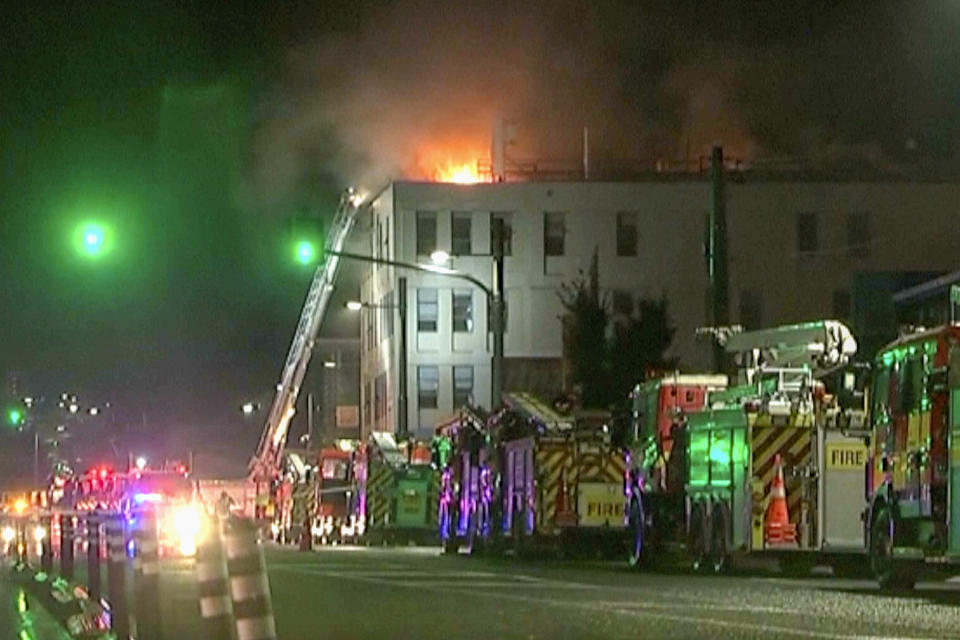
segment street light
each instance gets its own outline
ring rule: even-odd
[[[493,254],[492,286],[487,285],[472,275],[437,264],[427,264],[409,263],[342,251],[327,251],[330,255],[382,265],[443,275],[467,281],[481,289],[486,294],[489,312],[489,329],[493,335],[493,352],[491,362],[491,406],[496,407],[501,404],[503,387],[502,367],[503,363],[505,321],[505,306],[503,298],[503,232],[502,219],[495,219],[493,223],[494,239]],[[405,285],[399,293],[402,306],[405,301]],[[405,354],[401,353],[401,376],[405,367]],[[445,252],[435,251],[431,257],[442,258]],[[401,306],[401,322],[405,324],[405,314]],[[368,305],[362,303],[361,307]]]
[[[430,258],[431,262],[435,265],[445,265],[450,259],[450,254],[443,250],[438,249],[434,251],[430,254]]]
[[[362,309],[364,305],[363,303],[359,301],[351,300],[346,303],[346,308],[351,311],[358,311]]]
[[[142,471],[146,468],[147,464],[147,459],[143,456],[138,456],[135,462],[137,469]]]

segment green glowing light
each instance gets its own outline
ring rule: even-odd
[[[309,264],[315,261],[316,257],[316,250],[314,244],[308,241],[299,241],[295,247],[295,254],[296,260],[302,264]]]
[[[91,259],[97,259],[109,253],[113,246],[113,236],[112,229],[102,222],[86,220],[78,224],[74,231],[74,247],[81,256]]]
[[[19,425],[23,420],[23,414],[20,410],[16,409],[12,409],[8,411],[8,420],[11,425]]]

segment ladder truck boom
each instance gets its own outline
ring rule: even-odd
[[[362,198],[352,189],[348,189],[342,196],[329,232],[322,261],[315,271],[286,360],[283,366],[280,381],[254,456],[250,461],[249,470],[251,479],[258,484],[267,482],[280,475],[290,421],[295,413],[295,406],[312,352],[316,336],[328,305],[337,278],[340,258],[333,253],[342,251],[354,223]]]
[[[817,321],[746,332],[731,332],[722,341],[727,352],[733,354],[752,355],[754,362],[741,362],[748,369],[751,365],[762,369],[808,367],[816,378],[846,365],[857,352],[857,343],[849,328],[841,322],[832,320]]]

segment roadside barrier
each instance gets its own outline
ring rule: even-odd
[[[106,532],[108,547],[108,598],[111,610],[111,626],[118,640],[130,640],[130,619],[127,598],[126,570],[127,554],[127,544],[125,532],[126,518],[121,514],[111,514],[106,520]]]
[[[161,640],[162,636],[159,608],[159,556],[156,515],[151,511],[144,511],[137,514],[135,534],[136,553],[134,561],[134,590],[136,617],[137,640]]]
[[[95,513],[91,513],[86,516],[86,534],[87,550],[87,584],[89,597],[94,600],[99,600],[101,596],[100,542],[100,515]]]
[[[62,513],[60,520],[60,574],[66,581],[72,581],[74,574],[74,516]]]
[[[8,557],[17,562],[18,579],[44,601],[44,605],[73,635],[88,638],[112,637],[118,640],[164,640],[160,607],[160,556],[157,515],[147,510],[138,513],[53,511],[2,520]],[[205,517],[193,562],[203,640],[278,640],[264,555],[256,524],[249,519]],[[86,584],[74,583],[76,548],[81,542],[86,544]],[[102,576],[103,562],[107,563],[106,576]],[[133,583],[128,583],[131,563]]]
[[[53,526],[52,528],[53,518],[49,515],[45,515],[40,520],[44,533],[41,542],[41,555],[40,562],[42,571],[49,576],[53,569]]]
[[[236,640],[276,640],[277,636],[272,608],[271,596],[262,547],[258,543],[257,528],[253,523],[243,520],[231,519],[226,529],[224,538],[233,607],[236,624]]]
[[[205,638],[212,640],[236,640],[233,605],[230,589],[230,578],[228,572],[227,561],[223,546],[223,536],[224,522],[218,517],[207,517],[207,532],[197,549],[195,567],[200,612]]]

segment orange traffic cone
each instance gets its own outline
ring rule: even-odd
[[[776,472],[771,486],[770,499],[765,515],[765,540],[767,544],[796,543],[796,528],[789,520],[782,466],[780,454],[776,454],[774,462]]]

